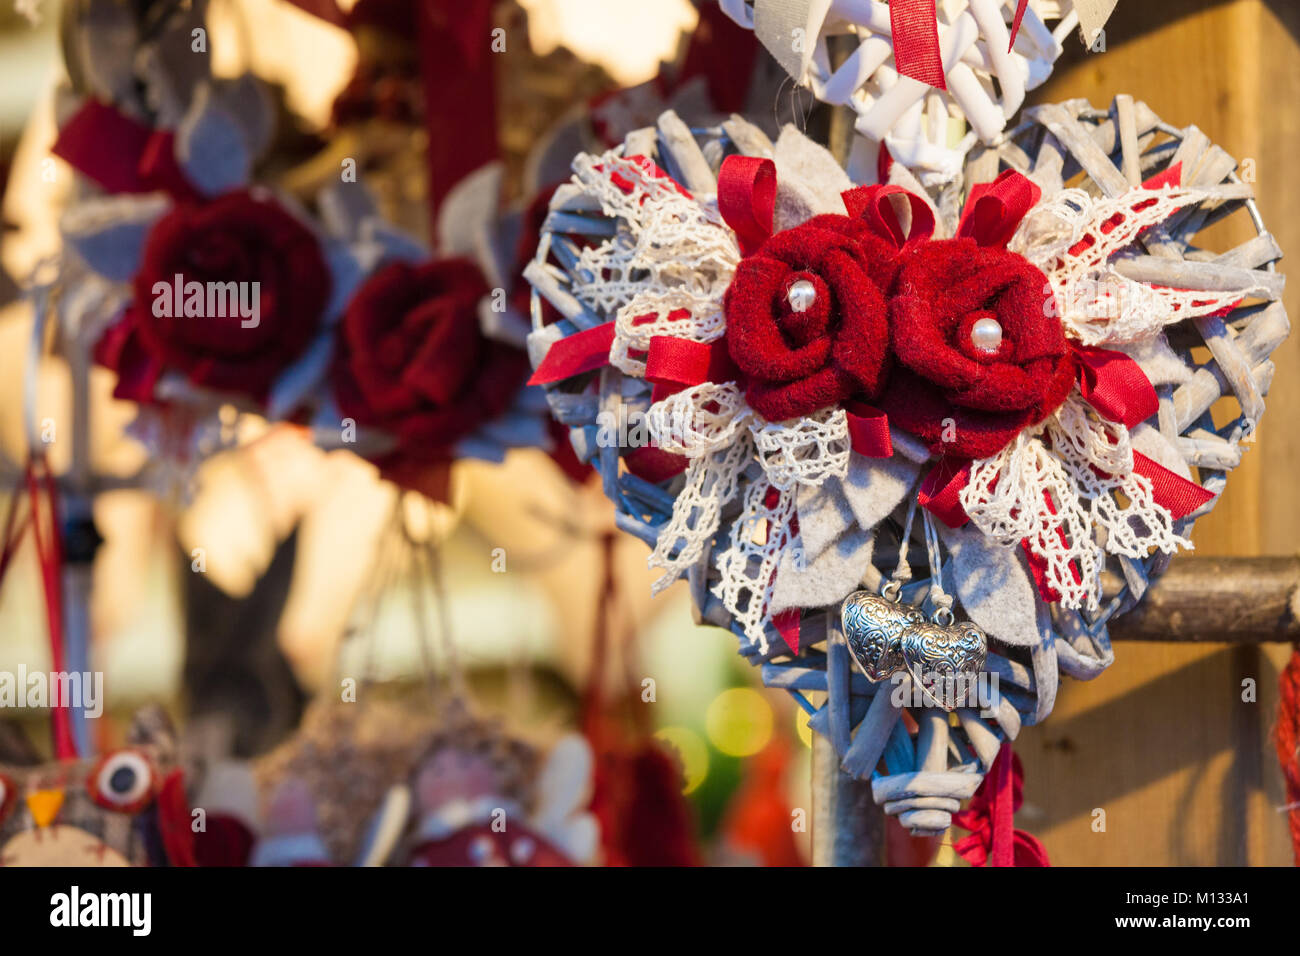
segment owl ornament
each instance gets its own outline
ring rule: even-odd
[[[1177,128],[1125,95],[1106,110],[1078,101],[1029,108],[1022,124],[965,154],[959,177],[927,187],[899,162],[884,183],[857,184],[823,148],[788,126],[774,142],[738,116],[708,128],[689,128],[671,111],[604,154],[576,156],[571,181],[555,191],[531,266],[534,374],[578,454],[599,470],[622,529],[646,541],[659,590],[685,577],[697,619],[730,630],[769,686],[787,689],[839,755],[842,772],[871,782],[874,799],[917,835],[943,833],[1021,728],[1050,714],[1061,674],[1091,680],[1114,661],[1106,623],[1136,604],[1176,551],[1190,549],[1192,523],[1212,508],[1258,422],[1274,368],[1268,356],[1290,332],[1274,262],[1281,256],[1230,156],[1193,127]],[[1235,248],[1216,247],[1216,222],[1249,218],[1259,235]],[[1209,416],[1225,396],[1236,403],[1236,417]]]
[[[161,710],[151,709],[138,714],[125,745],[94,759],[61,761],[25,766],[0,765],[0,866],[196,866],[192,819],[171,727]]]

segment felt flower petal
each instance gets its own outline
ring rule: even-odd
[[[836,605],[859,586],[871,561],[874,539],[870,532],[852,527],[843,534],[815,560],[800,562],[796,548],[786,548],[776,574],[775,585],[768,611],[769,616],[791,608],[811,608]]]
[[[965,613],[991,637],[1003,643],[1018,646],[1035,646],[1041,641],[1038,620],[1038,595],[1018,547],[999,545],[974,528],[950,529],[941,526],[941,532],[950,548],[953,562],[953,577],[959,602]]]
[[[252,154],[244,131],[236,119],[219,104],[209,85],[199,87],[194,99],[177,129],[176,142],[177,159],[190,182],[203,194],[210,197],[239,188],[248,183],[252,165]]]
[[[70,206],[60,219],[60,228],[64,239],[96,273],[114,281],[128,281],[139,268],[145,241],[154,224],[168,209],[171,200],[159,193],[98,197]]]
[[[872,529],[898,506],[915,484],[920,466],[898,455],[885,459],[873,459],[854,453],[850,457],[847,476],[840,481],[842,492],[859,526],[866,530]]]

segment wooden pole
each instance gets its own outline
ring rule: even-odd
[[[1109,628],[1112,639],[1175,642],[1220,642],[1231,643],[1288,642],[1300,639],[1300,617],[1297,606],[1300,601],[1300,557],[1265,557],[1231,558],[1184,555],[1174,557],[1167,571],[1155,581],[1138,607],[1114,619]],[[1106,589],[1111,594],[1118,588],[1118,581],[1110,580]]]

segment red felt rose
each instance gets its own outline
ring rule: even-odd
[[[981,247],[968,238],[927,242],[902,261],[890,305],[890,337],[896,364],[888,388],[877,404],[894,424],[924,439],[933,453],[979,459],[996,453],[1022,430],[1041,421],[1064,401],[1076,374],[1045,274],[1020,256],[999,248]],[[1002,328],[1001,346],[989,354],[972,345],[971,329],[980,318],[994,318]]]
[[[754,253],[742,259],[724,299],[729,353],[746,377],[748,404],[771,422],[805,416],[857,396],[875,398],[883,384],[888,362],[888,324],[885,294],[896,270],[896,250],[873,234],[862,221],[839,215],[820,215],[799,226],[773,235]],[[796,313],[788,300],[789,289],[802,279],[813,283],[815,299],[807,310]]]
[[[311,231],[274,201],[235,191],[203,204],[179,204],[157,222],[147,238],[134,283],[134,302],[96,345],[96,360],[118,372],[117,397],[151,402],[155,383],[164,372],[179,372],[195,385],[263,400],[278,372],[297,359],[319,330],[332,281],[318,242]],[[258,283],[256,316],[245,318],[228,291],[241,289],[251,312],[254,283]],[[202,315],[186,314],[185,303],[194,282],[204,290]],[[220,298],[210,297],[209,290],[220,290]]]
[[[395,436],[398,449],[379,463],[389,476],[405,484],[404,476],[421,466],[450,461],[456,443],[509,408],[524,378],[529,363],[524,352],[485,337],[479,328],[478,301],[490,291],[480,270],[468,259],[443,259],[419,265],[398,262],[381,269],[360,288],[350,303],[340,325],[334,375],[336,397],[342,415]]]

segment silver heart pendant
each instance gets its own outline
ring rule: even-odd
[[[986,634],[972,622],[946,624],[924,620],[908,627],[900,636],[900,648],[904,663],[916,686],[920,688],[928,704],[950,712],[976,699],[977,682],[985,664],[987,652]]]
[[[874,682],[881,681],[903,668],[904,662],[899,637],[910,627],[924,623],[924,616],[915,607],[885,598],[870,591],[863,590],[852,593],[844,600],[841,610],[842,627],[850,654],[868,679]]]

